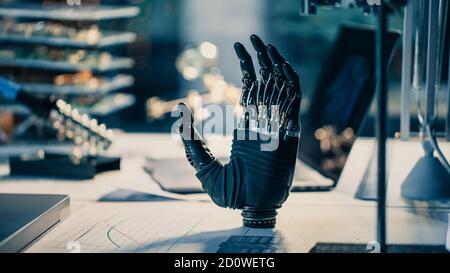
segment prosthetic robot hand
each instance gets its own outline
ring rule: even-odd
[[[274,46],[270,45],[266,46],[257,35],[251,35],[251,42],[256,52],[260,67],[259,80],[257,78],[250,54],[241,43],[235,43],[234,48],[239,59],[243,76],[242,80],[243,84],[240,102],[245,111],[234,134],[230,162],[224,165],[214,158],[194,126],[192,114],[185,104],[180,104],[177,109],[182,117],[178,128],[184,145],[187,158],[190,163],[195,169],[204,189],[218,206],[242,210],[243,222],[244,226],[260,228],[270,228],[275,226],[277,210],[288,197],[293,178],[300,132],[299,116],[301,97],[299,78],[293,68],[287,63]]]

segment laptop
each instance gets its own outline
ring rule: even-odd
[[[23,251],[27,248],[39,238],[59,223],[68,217],[70,204],[69,197],[65,195],[24,194],[0,194],[0,252],[4,253],[19,252]]]
[[[333,50],[325,63],[318,79],[318,84],[315,88],[309,109],[302,119],[302,131],[294,180],[292,186],[292,191],[329,191],[336,186],[355,141],[363,120],[372,102],[375,91],[375,31],[371,29],[346,26],[342,26]],[[183,159],[168,158],[166,159],[148,159],[144,168],[164,190],[176,193],[199,193],[203,190],[187,160]],[[386,50],[390,53],[399,39],[400,33],[389,32],[386,37]]]
[[[330,55],[324,64],[308,110],[302,121],[302,132],[298,154],[299,162],[291,191],[328,191],[334,188],[338,182],[357,136],[364,118],[369,109],[375,93],[375,31],[371,29],[346,26],[342,26],[336,42]],[[393,52],[396,44],[401,34],[394,32],[389,32],[386,37],[386,56],[390,56]]]

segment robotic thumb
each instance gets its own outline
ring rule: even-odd
[[[186,156],[190,164],[198,171],[202,169],[211,162],[215,160],[214,156],[213,156],[200,135],[196,129],[194,125],[194,121],[192,112],[186,104],[181,103],[177,106],[177,110],[181,119],[178,125],[178,131],[185,147]]]

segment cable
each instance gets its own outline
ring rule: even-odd
[[[450,166],[444,155],[441,150],[437,142],[436,137],[432,132],[430,124],[427,124],[425,127],[427,133],[429,137],[429,141],[436,152],[439,160],[449,173],[450,173]]]
[[[420,92],[416,92],[417,111],[419,123],[421,127],[420,130],[422,134],[422,138],[424,142],[428,142],[433,148],[437,153],[437,157],[441,163],[446,169],[450,174],[450,166],[438,144],[436,137],[432,129],[432,125],[437,117],[437,111],[435,111],[434,115],[427,120],[425,120],[421,110],[420,91],[420,87],[418,87]],[[448,14],[448,10],[449,6],[448,3],[445,3],[444,11],[440,15],[439,13],[439,18],[442,24],[440,31],[439,39],[440,43],[440,52],[438,53],[442,56],[437,56],[437,58],[441,60],[441,63],[436,67],[439,72],[436,78],[437,82],[438,82],[435,86],[435,91],[438,91],[440,84],[441,78],[440,71],[442,68],[443,46],[443,36],[446,32],[446,21]],[[437,102],[436,98],[434,102],[437,108]],[[426,139],[426,135],[428,135],[429,139]],[[438,2],[441,4],[443,2]]]

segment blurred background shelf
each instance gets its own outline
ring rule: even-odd
[[[135,42],[136,38],[136,34],[129,32],[120,32],[106,31],[102,32],[102,36],[98,40],[93,42],[78,40],[74,40],[69,38],[63,37],[37,36],[26,36],[18,34],[0,34],[0,42],[5,42],[25,44],[32,44],[45,45],[59,47],[81,48],[86,49],[97,49],[119,45]]]
[[[29,109],[25,106],[20,104],[14,103],[10,103],[12,104],[0,104],[0,111],[9,112],[11,112],[22,115],[29,115],[30,113]]]
[[[70,6],[64,1],[61,5],[53,4],[36,5],[32,4],[10,5],[0,5],[0,16],[14,18],[42,19],[51,20],[82,21],[95,21],[115,19],[134,17],[139,14],[139,8],[131,6],[102,6],[92,5]]]
[[[115,94],[109,94],[104,96],[93,104],[86,106],[81,105],[73,104],[81,113],[85,113],[89,115],[94,118],[101,118],[122,110],[129,107],[134,104],[135,100],[134,96],[130,94],[120,93]],[[23,115],[30,115],[30,110],[25,106],[20,104],[14,103],[12,104],[0,104],[0,111],[8,111]]]
[[[136,100],[134,95],[130,94],[122,93],[118,93],[114,94],[110,94],[105,96],[99,100],[94,104],[88,107],[78,106],[80,112],[84,112],[95,118],[101,118],[113,114],[131,106],[135,103]]]
[[[22,85],[24,90],[31,93],[51,95],[51,94],[55,94],[65,96],[99,96],[116,91],[124,89],[130,87],[134,84],[134,79],[131,75],[119,74],[118,75],[103,78],[101,83],[98,84],[98,87],[94,88],[82,86],[74,85],[59,85],[43,83],[23,83]]]
[[[128,94],[134,92],[133,86],[136,82],[133,72],[135,56],[130,57],[130,44],[136,42],[137,38],[134,30],[126,21],[140,14],[140,7],[128,2],[122,2],[120,6],[113,1],[107,1],[103,4],[83,1],[80,6],[70,4],[66,1],[11,1],[0,5],[0,68],[0,76],[7,78],[22,84],[24,90],[41,99],[51,96],[65,100],[80,111],[99,119],[114,121],[123,114],[122,110],[132,106],[137,101],[134,95]],[[48,141],[56,136],[42,134],[45,125],[34,116],[26,106],[0,99],[0,122],[3,113],[7,123],[9,142],[24,138]],[[0,124],[0,131],[4,125]]]
[[[77,72],[87,70],[93,73],[102,73],[112,71],[125,69],[129,69],[133,67],[134,63],[133,59],[124,57],[115,57],[107,64],[102,64],[96,65],[77,63],[70,63],[57,61],[39,60],[35,60],[23,58],[10,59],[8,58],[0,58],[0,66],[19,67],[23,68],[51,70],[61,71],[68,72]]]

